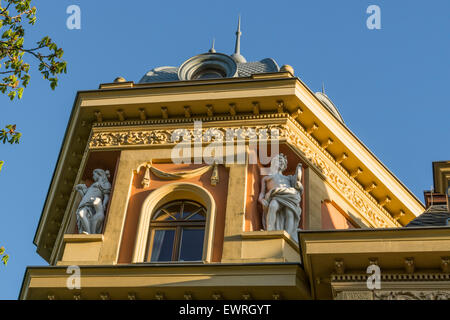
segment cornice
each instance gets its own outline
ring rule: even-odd
[[[198,116],[193,117],[189,118],[179,118],[157,119],[138,120],[120,121],[94,122],[92,126],[94,128],[102,128],[107,127],[113,130],[117,127],[125,127],[132,126],[130,127],[143,126],[163,125],[172,124],[192,124],[196,121],[208,122],[221,121],[244,121],[253,120],[276,119],[285,119],[289,117],[289,115],[285,113],[267,113],[265,114],[253,115],[249,115],[241,114],[233,116],[227,115],[219,115],[210,117]]]

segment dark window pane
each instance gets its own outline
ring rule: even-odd
[[[205,215],[203,207],[197,204],[193,203],[185,202],[183,212],[183,218],[187,220],[205,220],[204,214]]]
[[[167,230],[156,229],[153,233],[153,244],[151,253],[151,257],[150,262],[162,261],[172,261],[172,256],[173,246],[174,240],[175,230],[165,229]]]
[[[206,219],[204,215],[203,216],[204,212],[205,211],[201,210],[199,212],[192,215],[187,218],[186,220],[204,220]]]
[[[198,261],[202,260],[203,247],[204,237],[204,229],[184,228],[182,230],[180,249],[179,260],[182,261]]]
[[[171,215],[164,209],[161,209],[153,218],[153,220],[161,221],[165,221],[170,220],[172,221],[176,219]]]
[[[155,220],[160,221],[169,220],[176,220],[180,218],[180,216],[182,205],[182,201],[177,201],[172,203],[171,203],[163,207],[154,215],[152,219]]]
[[[179,219],[180,218],[182,203],[180,200],[179,202],[175,202],[170,204],[165,207],[164,206],[164,210],[172,215],[175,219]]]

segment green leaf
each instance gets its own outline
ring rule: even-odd
[[[9,259],[9,255],[4,255],[1,259],[1,260],[5,266],[6,266]]]

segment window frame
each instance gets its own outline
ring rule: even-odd
[[[148,227],[148,236],[145,259],[145,262],[160,263],[169,262],[167,263],[180,262],[182,238],[183,229],[203,229],[203,237],[205,238],[206,234],[207,220],[207,208],[199,202],[188,199],[177,199],[163,204],[153,214]],[[156,230],[174,230],[175,232],[173,241],[171,261],[151,261],[154,242],[154,235]],[[159,212],[163,210],[167,207],[176,203],[181,202],[179,213],[181,218],[183,215],[185,203],[192,203],[198,206],[198,210],[195,212],[202,211],[203,220],[187,220],[183,219],[177,220],[155,220],[159,216]],[[185,262],[195,262],[202,261],[202,257],[198,260],[182,261]],[[202,249],[202,253],[204,250],[205,242],[203,238]]]
[[[151,218],[157,209],[163,204],[173,200],[190,199],[202,204],[207,210],[205,233],[202,262],[209,263],[213,261],[213,254],[216,247],[214,245],[217,210],[217,206],[214,198],[208,190],[199,184],[190,182],[174,182],[162,185],[149,193],[143,202],[138,223],[132,259],[132,263],[145,263],[147,243],[148,243],[148,236],[149,226]]]

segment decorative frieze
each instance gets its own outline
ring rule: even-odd
[[[338,300],[373,300],[373,295],[372,291],[369,291],[357,290],[355,291],[342,291],[337,293],[336,298]]]
[[[222,141],[226,139],[241,140],[255,139],[264,140],[277,139],[282,137],[282,135],[287,133],[286,129],[284,125],[269,125],[265,126],[259,126],[247,127],[247,126],[223,128],[202,128],[201,130],[187,129],[156,130],[128,131],[117,131],[95,132],[89,142],[89,148],[114,147],[132,145],[150,145],[169,144],[177,142],[181,136],[188,137],[190,141],[200,141],[205,142]]]
[[[296,122],[288,116],[294,126],[287,124],[282,124],[220,128],[203,128],[199,130],[189,129],[133,130],[122,131],[110,129],[103,131],[94,131],[89,142],[90,149],[109,147],[173,144],[180,138],[180,131],[183,136],[190,136],[192,141],[208,142],[230,140],[238,141],[254,139],[258,140],[286,140],[298,149],[327,179],[334,187],[342,193],[359,212],[375,227],[385,227],[402,226],[366,191],[339,163],[340,159],[336,160],[322,148],[314,138],[310,135]],[[363,194],[370,199],[371,203],[363,198]],[[377,213],[375,207],[376,207],[384,214]],[[345,159],[348,155],[344,154],[340,157]]]
[[[391,290],[393,291],[382,291],[376,290],[372,291],[366,290],[347,290],[343,291],[336,292],[336,299],[339,300],[450,300],[450,291],[431,290],[427,291],[409,291],[405,290],[399,291]]]
[[[450,300],[450,291],[383,291],[379,292],[375,291],[374,294],[374,300]]]

